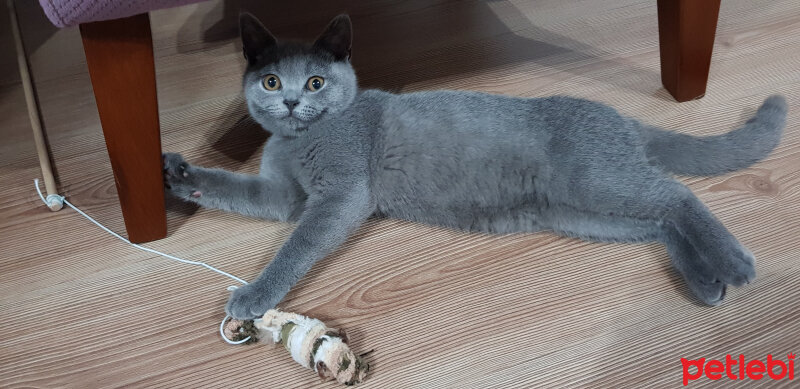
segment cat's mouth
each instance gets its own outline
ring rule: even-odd
[[[328,109],[324,109],[319,111],[315,114],[311,116],[302,115],[298,115],[298,111],[291,111],[283,118],[288,119],[293,119],[298,120],[304,122],[310,122],[315,120],[325,113]]]

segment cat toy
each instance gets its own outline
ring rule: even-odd
[[[369,364],[362,359],[368,352],[357,356],[348,346],[348,339],[343,329],[335,330],[326,326],[322,321],[294,313],[289,313],[273,309],[266,312],[263,317],[253,320],[240,320],[232,319],[224,323],[222,330],[224,337],[237,342],[252,343],[260,340],[270,344],[282,344],[296,362],[307,368],[314,369],[322,380],[327,381],[332,379],[349,386],[363,382],[369,370]]]
[[[369,370],[369,365],[362,358],[370,352],[356,356],[347,345],[348,339],[344,331],[331,329],[321,321],[294,313],[282,312],[274,309],[266,312],[264,316],[258,319],[245,321],[224,319],[220,324],[220,333],[226,342],[233,344],[254,343],[260,339],[271,344],[282,343],[296,361],[305,367],[314,369],[323,381],[333,379],[348,386],[363,382]],[[183,259],[133,243],[104,226],[82,211],[62,196],[54,194],[58,201],[71,208],[82,216],[116,238],[135,248],[179,262],[203,267],[246,285],[244,280],[205,263]],[[39,179],[34,179],[34,186],[42,202],[49,205],[39,186]],[[236,289],[232,285],[229,290]]]

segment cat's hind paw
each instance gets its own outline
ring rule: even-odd
[[[738,249],[729,257],[727,262],[720,270],[720,279],[725,282],[734,286],[741,286],[745,284],[749,284],[756,277],[755,258],[751,252],[739,244]]]
[[[726,295],[727,289],[727,284],[718,280],[711,281],[705,280],[695,275],[685,275],[684,278],[691,292],[700,300],[707,305],[716,306],[721,304]]]

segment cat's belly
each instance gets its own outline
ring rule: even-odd
[[[557,206],[542,208],[540,204],[501,209],[477,209],[461,210],[431,207],[418,204],[396,208],[388,204],[379,207],[377,215],[468,231],[503,234],[526,232],[551,231],[561,235],[602,242],[644,242],[657,240],[661,232],[660,225],[657,221],[632,218],[621,215],[602,214]]]
[[[595,212],[590,210],[581,210],[573,207],[561,205],[551,205],[541,216],[539,220],[545,228],[561,235],[580,238],[586,240],[605,242],[644,242],[656,240],[661,236],[661,223],[655,218],[636,218],[621,214]]]
[[[451,149],[449,154],[422,153],[418,151],[403,158],[398,158],[400,149],[377,165],[379,173],[374,182],[374,192],[379,213],[391,217],[464,230],[494,233],[505,233],[537,231],[542,229],[538,220],[541,207],[548,202],[540,195],[539,186],[545,186],[541,168],[531,161],[516,156],[512,153],[481,158],[458,153]]]
[[[417,201],[409,201],[395,202],[391,201],[379,201],[377,214],[384,217],[389,217],[462,230],[501,234],[521,232],[534,232],[547,228],[540,223],[541,218],[539,206],[534,204],[522,205],[513,208],[503,207],[485,208],[487,207],[463,208],[455,206],[443,206],[439,204],[428,204]]]

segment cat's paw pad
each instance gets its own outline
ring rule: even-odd
[[[182,197],[190,196],[195,197],[199,197],[200,192],[194,187],[194,178],[191,172],[191,167],[183,158],[180,154],[174,153],[163,153],[162,157],[164,184],[167,191],[177,196]]]
[[[247,284],[234,290],[226,306],[226,313],[236,319],[245,320],[254,319],[262,316],[268,310],[274,308],[278,301],[267,291],[269,289],[261,288],[253,284]]]

